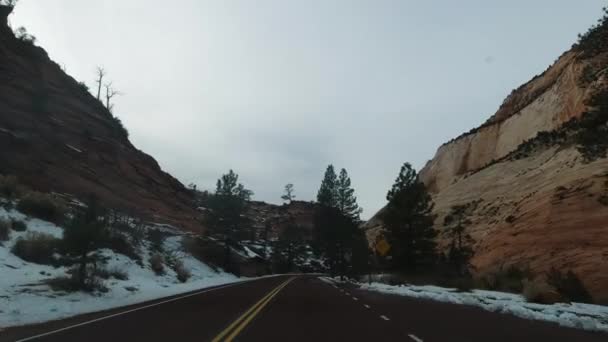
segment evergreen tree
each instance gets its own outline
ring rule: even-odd
[[[474,254],[472,246],[473,240],[466,230],[467,226],[471,224],[471,221],[467,218],[468,205],[452,206],[450,213],[445,217],[444,222],[445,230],[452,240],[448,253],[448,261],[454,268],[458,275],[467,275],[469,272],[470,260]]]
[[[208,203],[210,211],[206,218],[206,220],[210,233],[218,238],[223,242],[225,251],[224,266],[226,270],[238,272],[232,264],[231,253],[231,246],[238,244],[243,238],[249,236],[247,231],[248,225],[247,218],[243,215],[247,208],[247,202],[251,199],[253,192],[245,188],[243,184],[238,183],[238,176],[232,169],[226,174],[225,174],[217,181],[215,194],[211,196]]]
[[[108,234],[107,224],[105,223],[106,212],[100,205],[97,197],[91,195],[87,203],[86,209],[78,211],[68,222],[64,230],[63,243],[64,248],[67,254],[77,258],[78,265],[76,272],[73,276],[77,283],[80,289],[93,290],[91,283],[93,275],[88,268],[89,263],[95,265],[98,258],[91,253],[102,246],[103,241],[107,238]]]
[[[360,222],[360,215],[362,210],[357,203],[357,199],[354,195],[354,190],[351,186],[351,181],[346,170],[343,168],[341,171],[336,183],[336,201],[337,209],[344,215],[356,222]]]
[[[424,184],[418,180],[416,172],[409,163],[405,163],[402,167],[398,177],[387,195],[388,204],[382,215],[382,219],[387,230],[387,235],[391,248],[392,264],[395,269],[411,272],[418,271],[421,266],[429,265],[434,262],[436,245],[435,238],[437,233],[433,228],[433,221],[432,212],[433,204]]]
[[[296,270],[296,260],[303,255],[305,248],[305,239],[304,230],[293,222],[290,222],[285,228],[280,235],[274,246],[272,258],[276,274],[277,273],[288,273]]]
[[[327,168],[324,175],[320,188],[317,195],[317,201],[319,205],[326,207],[336,207],[337,197],[337,177],[333,165],[330,164]]]
[[[342,276],[359,272],[367,263],[369,252],[365,239],[364,232],[359,228],[361,210],[358,205],[351,185],[351,181],[346,170],[342,168],[339,178],[335,174],[333,166],[329,165],[326,171],[317,196],[319,205],[315,212],[315,220],[316,246],[326,260],[332,274],[338,274]]]

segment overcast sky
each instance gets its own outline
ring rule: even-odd
[[[110,78],[125,95],[116,100],[116,114],[124,121],[136,146],[155,157],[164,169],[186,184],[193,182],[204,188],[212,189],[218,177],[232,167],[240,175],[244,184],[255,192],[255,199],[278,203],[285,183],[294,183],[298,199],[313,200],[325,168],[330,163],[349,171],[366,219],[385,203],[385,195],[403,162],[410,161],[419,170],[434,154],[440,144],[482,123],[493,114],[509,92],[546,68],[600,17],[604,0],[520,0],[498,1],[476,0],[369,0],[365,1],[345,0],[175,0],[169,1],[133,0],[21,0],[11,20],[14,27],[24,26],[68,73],[92,87],[96,65],[104,65]]]

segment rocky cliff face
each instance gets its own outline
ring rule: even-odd
[[[584,158],[572,137],[579,135],[582,129],[576,118],[586,118],[593,102],[606,102],[608,83],[606,72],[608,65],[608,53],[603,42],[608,40],[607,32],[601,32],[601,36],[592,37],[602,43],[601,48],[588,50],[589,42],[577,46],[563,55],[543,73],[513,92],[504,102],[498,111],[483,125],[440,147],[435,156],[420,172],[420,178],[428,187],[435,203],[435,226],[440,232],[440,246],[446,246],[447,238],[443,231],[443,223],[446,216],[455,205],[469,205],[468,215],[472,222],[467,229],[475,240],[475,255],[472,261],[478,274],[513,265],[527,267],[540,276],[553,267],[564,270],[573,270],[598,301],[608,302],[608,161],[605,157],[606,136],[594,137],[590,143],[593,150],[600,150],[592,159]],[[378,214],[366,224],[369,240],[373,241],[383,228]],[[606,131],[606,121],[598,120],[593,125],[604,125],[602,133]]]
[[[580,83],[581,75],[589,63],[576,58],[577,53],[571,51],[559,58],[557,62],[542,74],[513,92],[504,102],[498,111],[482,126],[440,147],[435,156],[420,172],[420,177],[432,192],[439,192],[457,178],[467,173],[481,168],[494,160],[498,160],[513,151],[525,141],[535,137],[538,132],[555,130],[569,120],[580,116],[585,109],[585,100],[589,97],[592,87],[584,86]]]
[[[151,157],[135,148],[129,141],[124,128],[85,87],[69,76],[55,63],[51,61],[44,50],[22,39],[16,38],[7,24],[6,16],[10,13],[5,7],[0,7],[0,82],[0,173],[16,175],[20,181],[40,190],[73,194],[82,198],[94,192],[109,206],[131,213],[136,213],[149,219],[193,229],[197,227],[192,218],[197,214],[192,208],[189,192],[177,180],[161,170],[157,162]]]
[[[274,239],[278,238],[282,231],[290,224],[298,225],[304,231],[306,239],[312,240],[313,236],[315,204],[311,202],[297,201],[292,201],[291,203],[282,205],[275,205],[257,201],[251,201],[249,205],[246,215],[253,223],[253,227],[255,232],[256,238],[260,238],[264,233],[266,227],[268,224],[268,239]]]

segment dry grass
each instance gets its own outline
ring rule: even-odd
[[[191,273],[189,269],[185,266],[181,260],[180,260],[175,263],[174,267],[174,271],[176,272],[178,280],[183,283],[187,282],[190,277],[191,277]]]
[[[6,176],[0,175],[0,196],[10,199],[19,198],[25,191],[24,187],[19,184],[17,178],[14,176]]]

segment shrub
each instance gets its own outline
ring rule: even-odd
[[[0,196],[10,199],[17,197],[22,193],[22,189],[18,182],[16,177],[12,176],[4,176],[0,175]]]
[[[0,218],[0,242],[3,241],[8,241],[10,237],[10,222],[4,219]]]
[[[53,278],[43,281],[54,291],[75,292],[79,290],[80,288],[78,283],[74,276],[61,276]]]
[[[152,229],[148,231],[147,236],[148,240],[149,240],[151,245],[151,249],[156,252],[162,253],[163,249],[163,245],[165,237],[164,233],[157,229]]]
[[[14,31],[16,38],[25,43],[32,45],[34,45],[37,39],[36,37],[28,33],[27,29],[23,26],[18,28]]]
[[[89,92],[89,88],[86,84],[85,82],[79,82],[78,85],[79,86],[82,91],[83,89],[83,91],[88,93]]]
[[[74,292],[78,291],[95,292],[100,292],[104,293],[108,291],[108,289],[104,284],[101,278],[97,274],[97,267],[93,266],[86,267],[86,279],[83,281],[80,280],[80,273],[77,265],[67,271],[68,276],[63,276],[47,280],[46,282],[53,290],[57,291]]]
[[[221,266],[224,261],[225,255],[225,251],[223,247],[215,242],[209,240],[205,240],[201,238],[183,237],[182,240],[182,246],[184,250],[198,260],[208,265],[212,268],[217,271]]]
[[[60,202],[60,201],[47,194],[36,192],[29,192],[20,200],[17,206],[17,209],[24,214],[45,220],[57,223],[63,221],[65,214],[65,208]]]
[[[24,260],[35,263],[51,265],[55,263],[53,255],[58,249],[61,240],[58,239],[49,234],[37,232],[28,232],[24,238],[22,237],[18,239],[12,249],[12,253]]]
[[[592,26],[585,34],[579,34],[579,38],[577,43],[573,47],[576,51],[583,52],[577,57],[583,59],[587,58],[591,58],[608,50],[608,44],[605,38],[608,31],[608,8],[603,8],[604,13],[603,17],[599,19],[597,24]]]
[[[458,291],[463,292],[469,292],[474,289],[474,284],[472,277],[460,276],[460,277],[456,277],[448,280],[444,286],[456,288]]]
[[[14,219],[12,219],[11,222],[11,229],[17,232],[23,232],[27,230],[27,225],[22,221]]]
[[[156,253],[151,256],[149,261],[151,269],[155,272],[156,275],[164,275],[165,273],[164,264],[164,260],[161,254]]]
[[[544,282],[538,281],[533,281],[526,279],[523,283],[523,296],[528,302],[542,304],[553,304],[560,301],[560,297],[556,290]]]
[[[103,279],[108,279],[113,278],[118,280],[122,280],[124,281],[129,279],[128,274],[127,272],[118,268],[113,268],[109,269],[102,267],[97,267],[94,273],[94,275],[99,277]]]
[[[177,278],[180,282],[185,283],[191,277],[191,273],[189,269],[182,263],[184,262],[180,260],[175,263],[174,268],[175,273],[176,271],[177,277]]]
[[[547,281],[549,285],[553,286],[564,299],[575,302],[586,303],[592,303],[593,301],[591,296],[575,273],[570,270],[564,273],[552,267],[547,276]]]
[[[608,150],[608,142],[605,137],[608,133],[608,91],[603,90],[594,94],[592,98],[585,104],[590,107],[589,111],[583,114],[583,116],[576,122],[578,130],[574,137],[577,148],[586,162],[590,162],[600,158],[605,158]]]
[[[126,138],[130,137],[129,136],[129,132],[128,131],[120,119],[121,118],[115,117],[117,116],[112,116],[112,125],[116,133]]]
[[[578,83],[579,87],[585,87],[596,80],[597,78],[596,70],[592,64],[587,64],[583,69],[581,75],[580,75],[577,83]]]
[[[127,221],[116,221],[111,224],[111,230],[119,232],[129,237],[129,239],[132,245],[137,246],[141,245],[146,238],[147,230],[145,226],[142,222],[135,222],[131,223]]]
[[[100,248],[107,248],[113,250],[114,252],[122,254],[137,262],[141,262],[141,256],[138,249],[132,244],[126,236],[121,233],[113,231],[110,231],[100,244]]]
[[[523,268],[513,265],[508,267],[502,267],[496,271],[481,276],[480,281],[480,286],[485,289],[497,291],[502,291],[514,293],[521,293],[523,290],[523,283],[525,279],[533,278],[530,276],[530,272],[527,268]]]

